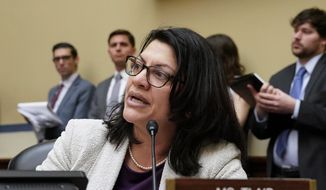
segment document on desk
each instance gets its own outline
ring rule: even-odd
[[[40,132],[42,129],[47,128],[54,127],[60,125],[62,125],[62,121],[60,119],[53,111],[50,107],[49,107],[47,102],[29,102],[27,103],[18,103],[17,108],[18,112],[21,114],[33,125],[35,132]]]

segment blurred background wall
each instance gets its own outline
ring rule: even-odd
[[[292,34],[292,29],[289,24],[290,19],[303,9],[313,7],[326,8],[326,0],[276,0],[272,1],[250,0],[243,1],[233,0],[98,0],[91,1],[81,0],[58,0],[54,1],[46,0],[0,0],[0,109],[0,124],[25,123],[22,116],[17,112],[16,107],[18,102],[46,101],[49,88],[58,83],[60,79],[51,60],[52,56],[51,47],[56,43],[62,41],[71,42],[78,49],[80,58],[79,72],[83,77],[96,84],[113,73],[113,66],[107,54],[107,38],[109,33],[115,29],[122,28],[130,30],[136,38],[136,47],[139,48],[146,34],[152,29],[162,26],[179,26],[191,28],[205,37],[215,33],[225,33],[232,37],[239,49],[242,62],[246,68],[246,72],[258,72],[266,82],[271,75],[286,65],[295,60],[290,51],[290,45]],[[19,132],[15,133],[0,133],[0,157],[11,157],[23,148],[35,144],[36,140],[32,132]],[[249,155],[265,155],[266,141],[259,141],[253,137],[249,139],[250,146]]]

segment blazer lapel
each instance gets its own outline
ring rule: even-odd
[[[278,85],[280,85],[280,89],[284,92],[288,93],[288,94],[290,93],[291,85],[292,82],[295,74],[295,64],[292,64],[290,68],[288,70],[286,75],[284,76],[283,77],[282,82]]]
[[[57,112],[60,112],[61,108],[62,110],[64,106],[65,108],[65,106],[69,101],[72,96],[71,95],[75,92],[76,92],[78,85],[81,79],[79,75],[74,81],[70,87],[69,88],[62,101],[59,107]]]
[[[312,73],[309,81],[306,87],[305,92],[305,96],[309,97],[312,92],[313,87],[318,80],[320,80],[320,77],[326,73],[326,54],[324,54],[320,59],[314,69]],[[326,81],[321,81],[324,82]]]
[[[107,98],[108,90],[110,86],[112,79],[112,77],[109,78],[111,79],[109,79],[105,82],[106,84],[105,83],[105,88],[103,88],[101,94],[99,102],[103,103],[104,104],[100,105],[102,110],[100,111],[103,113],[105,113],[107,105]]]
[[[168,160],[166,160],[163,170],[159,186],[159,190],[165,190],[166,188],[166,179],[172,179],[174,178],[183,177],[179,175],[174,172],[172,168],[171,169],[168,163]]]
[[[58,90],[58,89],[60,86],[60,84],[56,85],[58,86],[54,86],[56,87],[52,89],[49,94],[48,100],[48,104],[50,105],[53,98]]]
[[[109,189],[113,189],[114,185],[115,184],[121,169],[125,156],[127,152],[129,142],[127,139],[121,146],[118,150],[115,150],[115,146],[114,146],[108,141],[107,141],[98,157],[94,165],[91,169],[89,173],[90,178],[90,182],[88,185],[88,189],[104,190]],[[159,186],[159,190],[164,190],[166,185],[165,180],[171,178],[181,177],[172,170],[166,160],[164,167],[162,175]]]
[[[93,167],[90,172],[91,179],[89,180],[90,182],[88,185],[88,189],[104,190],[109,189],[113,189],[115,183],[117,179],[124,161],[124,158],[126,154],[129,142],[127,139],[116,151],[115,147],[108,141],[107,141],[98,157]]]

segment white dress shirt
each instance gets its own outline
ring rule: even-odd
[[[121,76],[122,77],[121,80],[119,92],[119,102],[121,102],[125,91],[125,89],[129,75],[127,74],[126,74],[125,70],[120,71],[119,73]],[[107,93],[106,104],[108,105],[110,101],[110,99],[112,92],[114,86],[116,82],[115,77],[114,77],[111,80],[111,82]],[[114,76],[115,76],[118,74],[117,70],[116,72],[115,70]]]
[[[56,113],[64,97],[72,84],[76,79],[78,77],[78,73],[73,73],[69,78],[60,82],[60,84],[63,84],[64,85],[62,89],[54,106],[53,111]]]

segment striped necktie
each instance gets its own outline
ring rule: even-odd
[[[57,89],[54,96],[51,98],[51,104],[50,105],[52,109],[53,109],[58,98],[64,86],[62,83],[57,87]]]

